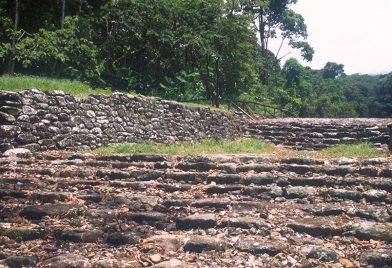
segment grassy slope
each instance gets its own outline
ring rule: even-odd
[[[126,143],[113,146],[98,148],[92,152],[100,154],[125,153],[156,153],[178,155],[205,154],[227,154],[250,153],[258,154],[265,153],[269,153],[275,151],[275,146],[260,141],[255,139],[241,139],[239,140],[205,140],[193,143],[189,142],[180,144],[170,145],[157,145],[142,143],[144,144],[134,144]]]
[[[173,145],[158,145],[143,143],[125,143],[112,146],[107,146],[98,148],[92,153],[103,154],[115,154],[138,153],[155,153],[177,155],[213,154],[239,154],[243,153],[256,154],[268,154],[273,157],[293,157],[316,158],[336,158],[340,157],[359,158],[372,158],[385,156],[385,153],[378,150],[370,143],[363,143],[351,145],[341,145],[319,151],[303,151],[281,150],[274,146],[255,139],[241,139],[239,140],[207,140],[191,143],[190,142]]]
[[[11,91],[16,92],[32,88],[36,88],[43,91],[54,90],[61,90],[69,94],[80,96],[86,96],[92,94],[109,94],[114,92],[110,89],[95,89],[91,87],[87,84],[75,80],[61,79],[57,79],[42,77],[35,76],[17,75],[12,76],[8,75],[0,76],[0,90],[7,91]],[[205,104],[190,103],[184,102],[183,105],[191,107],[208,107],[213,110],[227,110],[227,107],[222,105],[219,109],[212,106]]]
[[[369,158],[382,157],[387,155],[376,148],[370,143],[364,142],[360,143],[351,145],[339,145],[332,147],[320,150],[321,151],[289,151],[286,156],[293,157],[301,157],[322,158],[337,158],[341,157],[354,158]]]
[[[79,81],[63,79],[53,79],[44,77],[30,76],[17,75],[13,76],[8,75],[0,76],[0,90],[17,92],[26,89],[33,88],[37,88],[43,91],[54,90],[61,90],[67,93],[75,95],[83,95],[81,96],[97,93],[104,94],[108,94],[112,92],[110,89],[94,89],[90,87],[90,86]]]

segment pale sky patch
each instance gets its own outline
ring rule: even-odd
[[[392,0],[299,0],[297,4],[292,6],[293,9],[304,17],[308,28],[308,37],[307,41],[315,48],[315,54],[311,63],[301,61],[304,65],[312,67],[314,69],[321,69],[329,61],[344,64],[346,74],[360,73],[375,74],[386,73],[392,71]],[[270,48],[273,52],[277,52],[281,39],[276,39],[271,42]],[[291,57],[301,58],[298,51],[292,51],[283,61]],[[284,55],[292,50],[286,44],[279,55]]]

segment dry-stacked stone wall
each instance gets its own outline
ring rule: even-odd
[[[87,149],[108,144],[124,142],[149,141],[160,143],[172,143],[189,140],[198,140],[208,138],[230,138],[236,136],[241,132],[242,120],[241,116],[232,113],[206,108],[185,106],[176,102],[117,93],[109,95],[96,94],[80,98],[58,91],[42,92],[34,88],[17,93],[7,92],[0,92],[0,152],[17,147],[23,147],[33,151],[55,149]]]
[[[350,144],[367,141],[379,146],[388,145],[392,150],[392,119],[360,118],[330,119],[308,118],[285,118],[283,119],[268,119],[256,120],[248,123],[245,132],[247,136],[256,137],[265,141],[286,146],[292,148],[316,150],[340,144]]]

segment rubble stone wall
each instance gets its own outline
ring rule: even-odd
[[[138,96],[116,93],[109,95],[102,95],[98,94],[80,98],[58,91],[42,92],[34,88],[17,93],[7,92],[0,92],[0,152],[17,147],[23,147],[33,151],[55,149],[89,149],[108,144],[124,142],[149,141],[160,143],[173,143],[181,141],[194,140],[209,138],[230,138],[240,134],[242,125],[242,118],[235,114],[207,108],[185,106],[176,102]]]
[[[362,118],[329,119],[311,118],[282,118],[280,119],[265,119],[249,122],[244,131],[246,136],[256,137],[265,141],[286,146],[291,148],[316,150],[341,144],[350,144],[367,141],[377,145],[375,146],[389,145],[389,149],[392,150],[392,119]]]

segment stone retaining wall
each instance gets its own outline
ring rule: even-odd
[[[340,144],[349,144],[367,141],[379,146],[386,144],[392,149],[392,119],[356,118],[334,119],[304,118],[285,118],[283,119],[263,119],[250,122],[246,125],[245,132],[247,136],[255,137],[268,142],[279,144],[289,147],[303,150],[304,149],[316,150]]]
[[[159,143],[173,143],[181,141],[194,140],[209,138],[230,138],[240,134],[242,124],[241,117],[231,113],[206,108],[185,106],[175,102],[138,96],[116,93],[109,95],[93,95],[83,98],[78,98],[60,91],[53,91],[45,93],[35,89],[30,89],[18,93],[0,92],[0,152],[16,147],[24,147],[33,151],[53,149],[88,149],[107,144],[124,142],[151,141]]]

